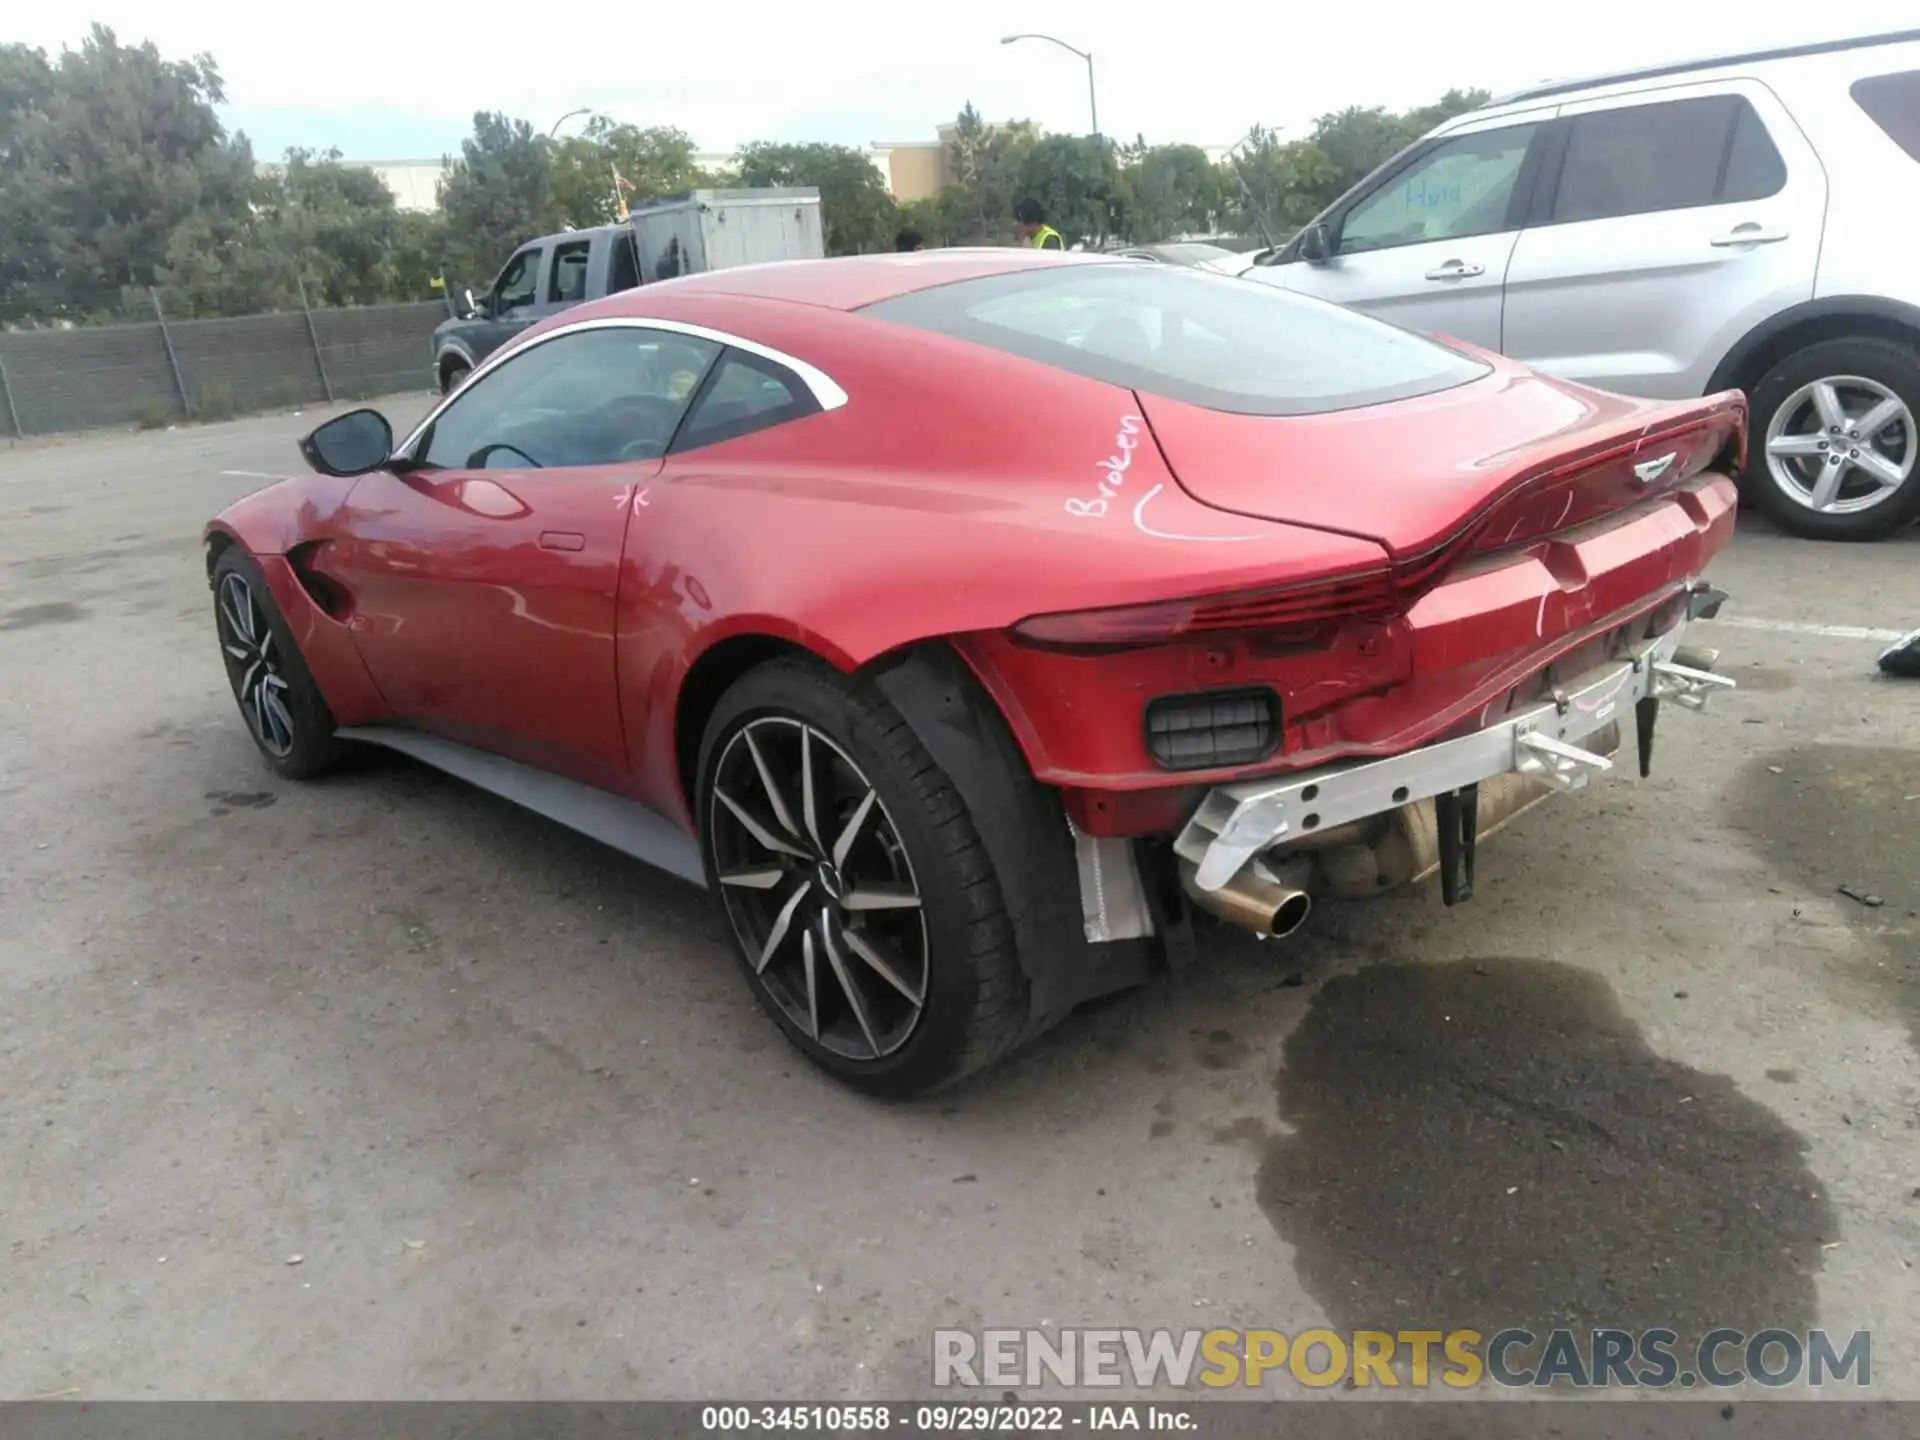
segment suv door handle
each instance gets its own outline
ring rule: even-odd
[[[1711,237],[1710,244],[1720,248],[1776,243],[1788,239],[1791,232],[1781,229],[1767,229],[1757,223],[1749,222],[1724,233]]]
[[[1484,274],[1484,267],[1477,264],[1469,264],[1456,259],[1448,261],[1436,268],[1425,272],[1425,278],[1432,280],[1450,280],[1476,277]]]

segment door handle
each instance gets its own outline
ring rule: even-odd
[[[1789,238],[1790,232],[1782,229],[1768,229],[1756,223],[1749,222],[1724,233],[1711,237],[1710,245],[1722,248],[1777,243]]]
[[[568,552],[579,552],[585,549],[585,537],[582,533],[563,531],[542,531],[539,536],[538,544],[541,549]]]
[[[1477,277],[1484,274],[1484,267],[1477,264],[1470,264],[1457,260],[1450,260],[1442,265],[1425,273],[1425,278],[1437,281]]]

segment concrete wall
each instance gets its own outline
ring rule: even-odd
[[[443,303],[431,302],[311,312],[217,319],[0,332],[0,437],[31,436],[116,425],[154,425],[190,418],[217,418],[265,409],[425,389],[430,385],[430,332],[448,314]]]

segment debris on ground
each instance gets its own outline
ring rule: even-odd
[[[1901,637],[1878,656],[1878,666],[1883,673],[1904,678],[1920,678],[1920,629]]]
[[[1839,893],[1869,908],[1881,908],[1884,904],[1882,897],[1850,885],[1842,885],[1837,888]]]

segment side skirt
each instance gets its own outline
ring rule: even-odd
[[[336,733],[340,739],[382,747],[405,755],[589,837],[642,862],[706,889],[704,869],[697,842],[667,819],[638,802],[474,748],[418,731],[396,726],[341,727]]]

